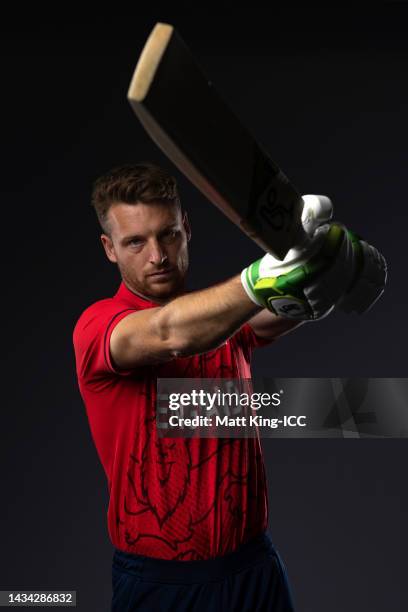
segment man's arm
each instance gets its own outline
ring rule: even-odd
[[[268,254],[243,270],[241,274],[225,282],[210,288],[180,296],[164,306],[133,313],[121,320],[113,330],[110,341],[111,357],[118,367],[127,369],[143,365],[165,362],[178,357],[184,357],[209,351],[215,349],[236,332],[246,321],[250,320],[255,333],[261,337],[272,339],[289,331],[305,320],[316,320],[329,314],[343,297],[353,292],[351,309],[362,313],[376,301],[383,291],[386,279],[386,267],[384,258],[370,245],[365,246],[356,238],[357,250],[347,229],[337,224],[319,226],[315,232],[311,250],[293,249],[282,263]],[[278,316],[271,319],[269,312],[262,312],[265,308]]]
[[[117,367],[126,369],[168,361],[178,357],[184,357],[209,351],[216,348],[232,335],[249,319],[262,310],[248,296],[241,283],[239,274],[230,280],[210,288],[190,293],[176,298],[164,306],[135,312],[122,319],[114,328],[110,341],[111,356]]]
[[[294,320],[278,316],[264,309],[248,320],[249,324],[257,336],[266,339],[273,340],[287,333],[303,324],[306,321],[300,320]]]

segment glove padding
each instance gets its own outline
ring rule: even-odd
[[[381,296],[384,290],[387,279],[387,267],[386,260],[378,250],[351,232],[349,232],[356,255],[357,265],[356,273],[350,288],[337,304],[338,308],[347,313],[355,312],[361,314],[367,312],[376,302]]]
[[[335,305],[351,286],[356,273],[357,257],[351,238],[344,226],[335,223],[321,225],[314,232],[311,240],[305,248],[291,249],[283,261],[278,260],[269,253],[242,271],[241,280],[248,295],[255,303],[266,308],[280,316],[298,320],[316,320],[322,318],[331,312]]]
[[[250,299],[260,306],[265,307],[280,316],[301,320],[317,320],[329,314],[335,306],[348,313],[353,312],[364,313],[376,302],[383,292],[387,277],[387,266],[384,258],[377,250],[340,224],[335,223],[329,224],[333,210],[332,202],[326,196],[304,195],[302,216],[303,236],[301,245],[290,250],[282,262],[269,254],[242,271],[241,281]]]

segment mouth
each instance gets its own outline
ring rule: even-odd
[[[160,279],[166,279],[171,276],[174,271],[173,267],[168,269],[149,274],[148,276],[151,278],[159,280]]]

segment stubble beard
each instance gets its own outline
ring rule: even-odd
[[[185,284],[187,268],[183,276],[179,273],[176,281],[175,281],[167,291],[163,290],[155,290],[152,286],[147,283],[141,284],[135,276],[130,271],[118,264],[119,271],[123,282],[132,292],[150,301],[162,304],[166,303],[185,292]]]

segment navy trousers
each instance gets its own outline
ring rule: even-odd
[[[155,559],[114,550],[112,566],[112,612],[164,612],[168,611],[181,612],[231,612],[294,612],[294,610],[285,568],[281,559],[273,545],[269,534],[265,532],[253,540],[241,546],[236,552],[210,560],[198,561],[174,561]]]

